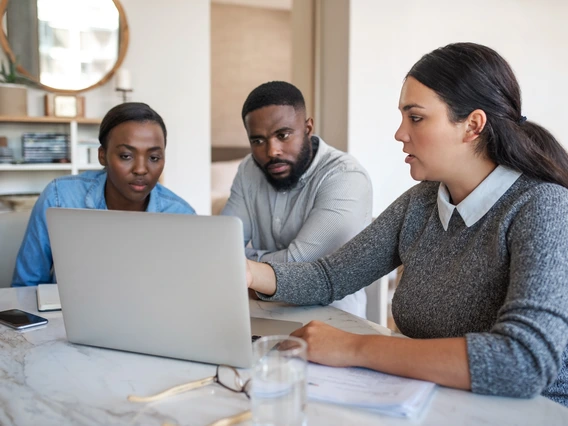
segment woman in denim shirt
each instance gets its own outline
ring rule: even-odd
[[[163,120],[156,112],[144,103],[123,103],[111,109],[102,120],[99,133],[99,162],[106,168],[101,171],[88,171],[79,175],[61,177],[54,180],[45,188],[34,206],[23,241],[17,257],[12,286],[27,286],[54,282],[54,276],[52,272],[53,261],[46,220],[46,209],[52,207],[98,209],[194,214],[193,208],[176,194],[157,183],[165,165],[166,129]]]

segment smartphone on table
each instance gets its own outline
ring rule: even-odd
[[[20,330],[27,329],[33,327],[42,325],[47,324],[48,320],[42,317],[17,309],[11,309],[4,311],[0,312],[0,323],[1,323],[15,329]]]

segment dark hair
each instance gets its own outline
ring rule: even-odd
[[[520,87],[509,64],[493,49],[473,43],[455,43],[435,50],[423,56],[411,69],[407,74],[434,91],[448,106],[451,121],[460,122],[466,119],[473,110],[480,109],[486,113],[487,121],[476,149],[478,153],[487,155],[493,162],[521,172],[530,177],[558,184],[568,188],[568,154],[555,138],[545,129],[522,116]]]
[[[102,120],[99,131],[99,141],[104,149],[106,149],[108,140],[108,136],[112,129],[121,124],[128,121],[145,122],[155,122],[162,128],[165,144],[167,139],[167,131],[163,120],[160,115],[145,103],[133,102],[127,102],[118,105],[109,110]]]
[[[301,110],[305,110],[305,102],[302,94],[298,88],[291,84],[283,81],[271,81],[263,84],[254,89],[248,96],[244,103],[242,110],[242,117],[243,121],[248,113],[266,106],[277,105],[288,105],[293,107],[296,111]]]

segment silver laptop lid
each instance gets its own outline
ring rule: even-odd
[[[249,367],[252,361],[251,335],[248,298],[246,284],[242,223],[238,218],[219,216],[198,216],[156,213],[50,208],[46,214],[67,337],[70,342],[204,362]]]

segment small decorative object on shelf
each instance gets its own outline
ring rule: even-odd
[[[126,69],[122,68],[117,71],[116,76],[116,91],[121,92],[123,102],[127,102],[129,93],[133,92],[131,85],[131,81],[130,72]]]
[[[72,118],[85,116],[85,99],[83,96],[71,95],[62,95],[50,93],[45,95],[45,116],[65,117]]]
[[[18,65],[14,62],[8,56],[8,67],[5,66],[4,61],[0,61],[0,82],[7,84],[29,85],[36,86],[36,83],[20,73],[18,70]]]
[[[23,116],[27,115],[27,88],[24,84],[33,85],[33,82],[18,72],[17,68],[17,64],[8,58],[8,65],[6,68],[4,61],[0,60],[0,115],[5,116]]]
[[[27,116],[27,88],[22,85],[0,83],[0,115],[5,116]]]
[[[87,165],[95,165],[99,164],[98,157],[98,150],[100,146],[100,141],[96,138],[84,138],[79,140],[77,146],[77,160],[79,167]]]
[[[13,153],[13,149],[8,147],[7,138],[8,137],[0,136],[0,164],[8,164],[13,162],[14,160]]]

